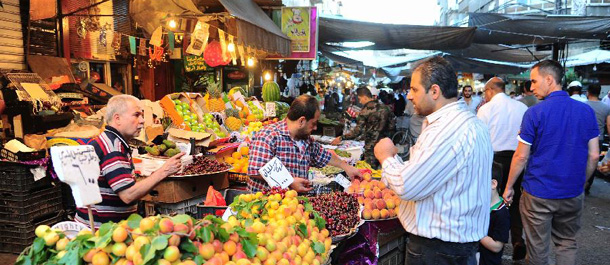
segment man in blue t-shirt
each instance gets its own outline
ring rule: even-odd
[[[543,101],[528,109],[524,115],[518,139],[519,143],[512,160],[508,181],[503,197],[510,204],[513,198],[515,182],[521,172],[525,169],[522,185],[523,191],[519,207],[521,213],[527,244],[526,264],[548,264],[551,238],[555,246],[556,265],[575,264],[577,248],[576,235],[581,225],[580,221],[584,202],[583,192],[586,179],[590,177],[595,170],[599,156],[598,136],[599,131],[593,110],[586,104],[572,99],[562,89],[561,82],[564,70],[557,61],[545,60],[534,65],[531,71],[532,92]]]

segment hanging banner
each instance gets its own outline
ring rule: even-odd
[[[222,60],[225,61],[228,59],[226,54],[227,54],[226,38],[225,33],[223,30],[218,29],[219,40],[222,52]]]
[[[190,43],[186,51],[187,53],[199,56],[202,54],[207,44],[209,36],[209,25],[200,21],[198,21],[194,31],[191,35]]]
[[[229,35],[229,44],[232,48],[233,49],[229,49],[229,53],[230,53],[233,65],[237,65],[237,61],[236,63],[237,57],[236,49],[234,42],[234,37],[231,35]]]
[[[175,40],[174,32],[170,31],[168,33],[169,49],[171,51],[173,51],[174,50]]]
[[[131,54],[135,55],[136,53],[136,38],[133,36],[129,36],[130,52]]]
[[[160,47],[162,44],[162,36],[163,38],[162,32],[162,28],[160,25],[153,33],[149,42],[150,45]]]
[[[318,37],[318,24],[317,7],[285,7],[281,9],[281,29],[284,34],[286,34],[291,41],[291,52],[287,57],[270,55],[268,59],[304,59],[312,60],[316,58]]]
[[[146,39],[140,39],[138,55],[142,56],[146,56],[147,54],[147,50]]]
[[[244,49],[243,45],[237,45],[237,49],[239,53],[240,61],[241,59],[241,64],[242,66],[246,66],[246,59],[244,55]]]

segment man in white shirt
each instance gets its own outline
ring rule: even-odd
[[[503,177],[502,183],[507,183],[512,158],[518,145],[518,141],[517,136],[519,132],[523,117],[528,108],[526,105],[519,101],[510,98],[505,92],[505,82],[498,77],[494,77],[485,84],[484,94],[487,104],[481,106],[476,116],[488,126],[491,136],[491,141],[494,153],[493,161],[502,165]],[[513,247],[513,260],[520,260],[525,258],[526,251],[525,242],[522,236],[523,230],[520,213],[518,207],[510,207],[511,239]],[[521,193],[519,188],[515,189],[514,205],[518,205]],[[522,176],[520,176],[515,185],[521,187]],[[501,194],[504,190],[504,185],[498,189]]]
[[[477,96],[473,96],[473,90],[471,86],[467,85],[462,89],[463,97],[459,100],[465,102],[468,109],[472,112],[476,114],[477,108],[478,106],[481,102],[481,98]]]
[[[476,264],[475,254],[478,247],[478,241],[487,235],[490,215],[489,210],[491,191],[491,171],[493,152],[488,129],[467,107],[465,103],[457,100],[457,78],[454,68],[442,57],[434,57],[423,62],[412,73],[411,88],[408,98],[412,102],[417,113],[426,116],[420,136],[411,150],[410,160],[404,163],[399,161],[396,157],[397,150],[390,139],[384,138],[376,145],[374,150],[376,157],[382,164],[382,179],[401,199],[398,213],[399,219],[405,229],[409,234],[407,264]]]
[[[601,101],[610,107],[610,91],[608,91],[608,93],[603,97]]]
[[[587,102],[587,98],[582,95],[581,96],[582,90],[582,86],[581,82],[577,81],[572,81],[568,86],[568,91],[569,93],[571,98],[581,102]]]

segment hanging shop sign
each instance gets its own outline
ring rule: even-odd
[[[211,68],[206,64],[203,56],[186,55],[185,57],[184,55],[184,63],[185,71],[188,72],[202,71],[206,71]]]
[[[284,34],[286,34],[291,41],[291,54],[283,59],[315,59],[317,51],[318,26],[317,21],[317,7],[284,7],[281,11],[281,29]]]

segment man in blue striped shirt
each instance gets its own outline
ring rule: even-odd
[[[491,172],[493,152],[488,128],[468,108],[464,102],[457,100],[457,77],[454,69],[447,61],[440,57],[435,57],[421,63],[413,72],[408,99],[413,102],[415,110],[418,114],[426,116],[420,137],[412,148],[410,160],[404,163],[395,158],[396,148],[388,138],[383,139],[375,146],[375,155],[382,165],[382,181],[401,198],[398,217],[409,236],[407,248],[407,264],[476,264],[475,256],[478,246],[478,241],[487,235],[489,223],[489,208],[491,192]]]

